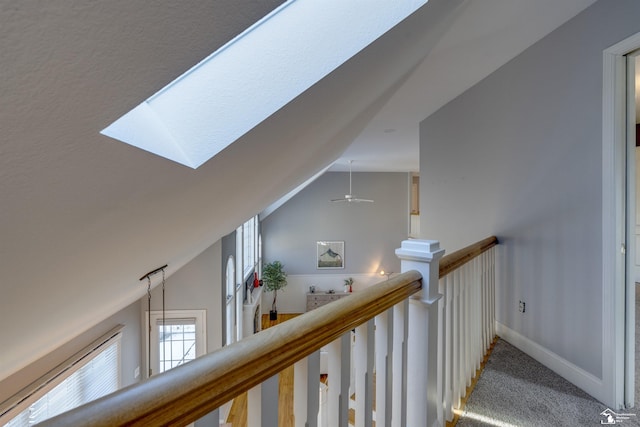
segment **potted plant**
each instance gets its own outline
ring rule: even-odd
[[[346,293],[351,293],[352,291],[352,287],[354,280],[352,277],[348,277],[350,278],[344,279],[345,284],[344,288],[344,292]]]
[[[284,288],[287,284],[287,275],[284,271],[284,265],[279,261],[273,261],[273,262],[265,264],[263,268],[262,275],[263,284],[267,292],[268,291],[273,291],[274,295],[272,304],[272,308],[270,312],[270,320],[277,320],[277,308],[276,304],[277,298],[277,291]]]

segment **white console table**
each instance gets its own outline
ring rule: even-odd
[[[312,310],[321,306],[348,296],[352,293],[338,292],[333,293],[323,292],[317,292],[313,293],[306,293],[306,311]]]

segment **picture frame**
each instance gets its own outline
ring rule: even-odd
[[[316,246],[316,269],[344,269],[345,261],[344,241],[317,241]]]

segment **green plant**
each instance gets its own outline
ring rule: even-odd
[[[345,292],[352,292],[352,287],[354,280],[352,277],[348,277],[350,278],[344,279],[345,285]]]
[[[272,306],[272,311],[277,311],[276,305],[277,295],[277,291],[283,289],[287,284],[287,275],[284,269],[284,265],[279,261],[273,261],[273,262],[264,264],[262,274],[263,285],[267,291],[274,291],[274,296]]]

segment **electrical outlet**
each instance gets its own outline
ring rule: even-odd
[[[140,368],[139,366],[135,368],[134,373],[134,379],[138,379],[140,376]]]
[[[524,313],[525,313],[526,309],[526,303],[524,301],[520,300],[519,303],[519,312]]]

